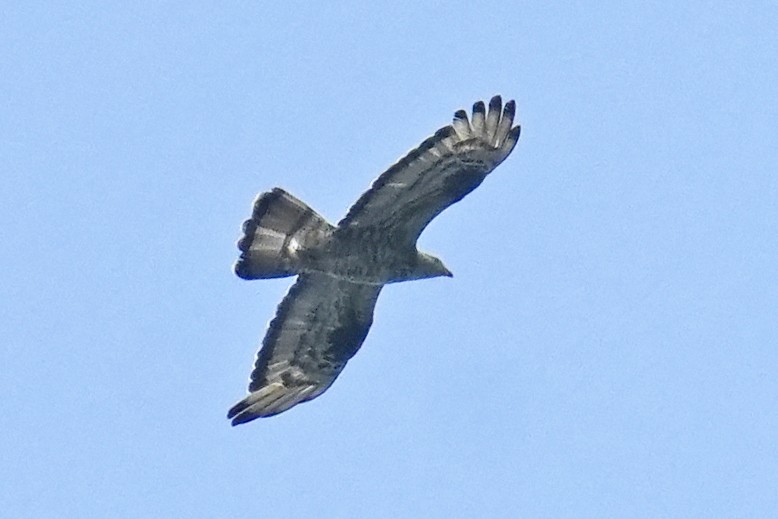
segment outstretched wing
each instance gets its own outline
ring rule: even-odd
[[[374,306],[381,289],[380,285],[357,284],[319,274],[306,274],[299,277],[279,306],[275,317],[271,322],[256,360],[249,387],[250,394],[229,411],[228,416],[234,425],[280,413],[299,403],[313,399],[323,393],[335,380],[351,357],[358,351],[366,336],[372,323]]]
[[[488,114],[482,101],[474,103],[472,121],[469,121],[465,110],[460,110],[455,113],[452,125],[442,128],[377,178],[369,190],[362,195],[339,224],[339,228],[376,226],[382,229],[394,239],[411,246],[431,220],[450,205],[460,200],[479,185],[488,174],[507,158],[516,144],[520,133],[520,126],[512,126],[515,113],[515,102],[511,99],[503,109],[500,95],[490,99]]]

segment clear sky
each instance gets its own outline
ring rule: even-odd
[[[377,517],[769,517],[778,509],[778,2],[725,2],[189,2],[17,2],[4,5],[0,19],[0,196],[0,509],[6,518],[168,517]],[[479,189],[438,218],[421,237],[420,248],[440,255],[456,276],[390,286],[382,292],[368,340],[332,388],[320,398],[275,417],[232,428],[224,415],[244,394],[256,349],[291,279],[245,282],[232,275],[236,241],[256,193],[281,185],[336,222],[379,173],[449,120],[454,111],[497,93],[516,99],[523,135],[514,153]]]

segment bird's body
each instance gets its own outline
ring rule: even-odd
[[[374,306],[383,284],[451,275],[440,259],[417,250],[417,238],[430,221],[448,206],[460,200],[479,185],[489,173],[509,155],[518,140],[520,128],[512,125],[516,107],[512,100],[503,107],[498,95],[490,101],[488,113],[482,101],[474,104],[472,124],[464,111],[456,111],[453,124],[442,128],[381,175],[352,207],[344,219],[335,227],[301,201],[279,188],[260,195],[255,202],[252,217],[244,222],[242,239],[237,243],[242,254],[235,266],[236,275],[245,279],[262,279],[298,275],[298,279],[280,305],[259,351],[249,387],[250,394],[231,409],[228,415],[234,425],[285,411],[295,405],[319,396],[333,383],[349,359],[358,351],[372,323]]]

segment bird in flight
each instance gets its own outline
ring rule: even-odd
[[[300,403],[314,399],[327,390],[361,346],[372,323],[377,298],[384,284],[452,275],[439,258],[417,250],[416,240],[433,218],[475,189],[514,149],[520,134],[520,126],[514,126],[515,103],[512,99],[503,106],[501,96],[493,96],[487,108],[482,101],[475,102],[470,120],[464,109],[455,112],[452,124],[441,128],[377,178],[337,225],[333,225],[304,203],[279,187],[257,196],[250,219],[244,222],[238,248],[241,252],[233,270],[245,280],[298,276],[270,322],[250,377],[249,394],[229,410],[228,417],[236,425],[281,413]]]

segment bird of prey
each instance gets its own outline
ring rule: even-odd
[[[361,346],[372,323],[374,306],[382,287],[389,283],[452,275],[440,259],[416,249],[417,238],[434,217],[472,191],[511,153],[520,135],[520,126],[513,126],[515,102],[511,100],[503,106],[500,96],[494,96],[487,107],[481,101],[474,103],[471,120],[463,109],[455,112],[452,124],[440,129],[379,176],[335,227],[306,204],[280,188],[261,194],[255,200],[251,217],[243,223],[243,235],[238,242],[240,256],[234,267],[236,275],[247,280],[297,276],[296,280],[280,304],[268,328],[251,374],[248,395],[229,410],[228,417],[236,425],[283,412],[298,404],[316,398],[328,389]]]

